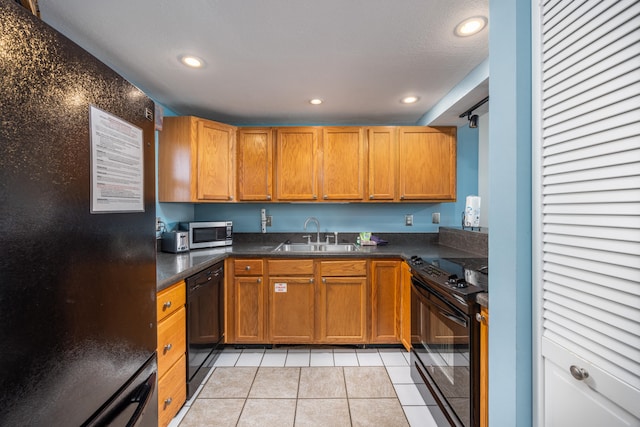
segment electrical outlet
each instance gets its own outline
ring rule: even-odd
[[[272,225],[272,217],[271,215],[267,215],[266,218],[266,225],[267,227],[271,227]]]
[[[412,214],[408,214],[406,215],[405,216],[405,226],[412,226],[413,224],[413,216]]]
[[[432,213],[432,223],[435,224],[439,224],[440,222],[440,214],[439,212],[437,213]]]
[[[162,221],[160,217],[156,217],[156,232],[160,232],[162,229]]]

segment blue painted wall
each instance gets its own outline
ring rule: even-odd
[[[428,204],[422,203],[361,203],[339,204],[311,203],[307,204],[291,203],[222,203],[208,204],[158,203],[157,216],[161,217],[169,229],[174,228],[177,222],[195,220],[203,221],[210,220],[230,219],[234,221],[234,232],[260,232],[260,209],[267,208],[267,214],[273,216],[273,224],[266,232],[302,232],[305,218],[315,215],[320,221],[322,231],[357,232],[361,231],[384,232],[437,232],[439,226],[460,226],[466,196],[478,194],[478,129],[471,129],[465,126],[458,128],[457,143],[457,202]],[[404,225],[405,214],[414,214],[414,225],[410,227]],[[432,212],[438,212],[442,215],[440,224],[431,224]]]
[[[489,143],[489,189],[492,203],[489,207],[489,256],[491,272],[489,345],[489,416],[490,426],[528,427],[532,425],[532,314],[531,209],[532,205],[531,176],[532,145],[531,136],[531,87],[532,75],[531,52],[531,12],[532,4],[530,0],[490,0],[490,71],[491,77],[490,92]]]

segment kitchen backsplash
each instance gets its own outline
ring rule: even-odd
[[[488,256],[488,234],[486,230],[476,231],[467,230],[445,227],[440,227],[438,240],[439,244],[470,252],[476,253],[483,256]]]

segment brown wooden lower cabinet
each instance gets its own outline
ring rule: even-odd
[[[371,264],[371,302],[372,312],[371,343],[397,343],[399,340],[400,318],[400,261],[394,260],[374,260]]]
[[[340,260],[338,261],[319,261],[319,268],[320,281],[319,285],[319,296],[316,306],[318,323],[317,340],[323,343],[349,343],[353,344],[366,343],[368,339],[367,328],[367,260]]]
[[[315,289],[313,276],[280,276],[269,278],[269,328],[269,341],[273,343],[288,343],[292,344],[305,343],[311,343],[315,341],[314,303]]]
[[[287,259],[269,258],[263,259],[240,258],[228,260],[227,291],[227,344],[399,344],[402,321],[401,314],[402,291],[400,268],[401,260],[333,259],[316,258]],[[408,331],[409,308],[405,315]]]
[[[489,356],[488,351],[488,339],[489,317],[489,312],[487,307],[481,307],[480,346],[481,344],[480,358],[480,427],[489,427],[488,414],[488,394],[489,390],[488,379],[488,360]]]
[[[411,343],[412,339],[411,334],[412,310],[411,285],[411,271],[409,265],[405,262],[401,262],[401,280],[400,285],[401,289],[400,296],[400,337],[399,336],[401,342],[408,352],[411,348]]]
[[[185,282],[181,281],[158,293],[157,298],[157,330],[158,386],[158,426],[163,427],[167,426],[183,405],[186,399],[186,287]]]
[[[186,399],[186,356],[184,353],[177,362],[163,375],[159,378],[158,385],[158,425],[161,427],[166,427],[175,416],[183,405]]]
[[[265,332],[265,327],[264,314],[266,305],[263,279],[260,277],[236,277],[234,281],[234,295],[235,299],[234,310],[235,324],[234,331],[235,342],[240,343],[255,343],[264,342]]]

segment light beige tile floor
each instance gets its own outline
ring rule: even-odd
[[[409,353],[401,349],[297,348],[289,349],[241,349],[226,348],[218,358],[203,384],[172,421],[169,427],[244,426],[290,426],[294,427],[311,426],[441,427],[432,416],[432,410],[437,410],[433,399],[425,403],[410,376]]]

